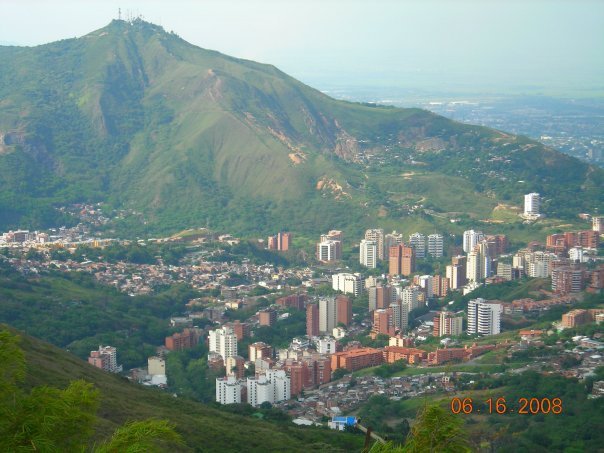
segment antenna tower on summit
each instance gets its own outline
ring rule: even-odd
[[[121,8],[118,8],[118,20],[121,20]]]

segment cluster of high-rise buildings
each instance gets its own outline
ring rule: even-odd
[[[405,245],[402,235],[394,231],[389,234],[384,234],[384,229],[370,229],[365,232],[365,238],[360,242],[359,253],[359,260],[362,265],[369,268],[376,268],[379,260],[388,260],[391,275],[409,275],[415,271],[415,259],[423,259],[427,257],[439,258],[443,256],[444,251],[443,246],[444,241],[442,234],[431,234],[427,236],[418,232],[409,236],[409,240]]]
[[[243,394],[245,393],[247,403],[255,407],[265,403],[275,403],[290,399],[291,397],[290,379],[284,370],[278,370],[268,369],[264,373],[249,377],[244,381],[232,375],[216,379],[216,401],[222,404],[228,404],[241,403]]]
[[[458,336],[463,334],[463,315],[454,313],[443,309],[439,314],[433,318],[433,337]]]

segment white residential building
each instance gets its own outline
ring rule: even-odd
[[[402,289],[401,294],[401,300],[403,304],[407,305],[409,312],[419,307],[423,304],[419,300],[419,291],[420,293],[419,287],[415,286],[410,286]]]
[[[571,261],[581,263],[589,261],[589,255],[583,247],[574,247],[569,250],[569,257]]]
[[[389,308],[391,308],[393,313],[393,322],[395,329],[403,333],[408,331],[408,324],[409,306],[401,301],[391,304]]]
[[[378,254],[378,244],[376,241],[368,240],[362,240],[360,244],[360,264],[369,268],[376,268],[377,264]]]
[[[484,260],[480,252],[476,248],[468,253],[467,257],[466,268],[466,277],[469,282],[476,282],[480,281],[483,274],[482,269],[483,262]]]
[[[332,275],[332,288],[337,291],[341,291],[346,294],[352,294],[356,296],[360,295],[363,286],[360,274],[340,273]]]
[[[242,383],[235,378],[235,376],[229,376],[216,379],[216,402],[223,404],[230,404],[241,403],[241,395]]]
[[[330,334],[337,325],[337,307],[335,298],[331,297],[324,297],[319,300],[319,332],[323,334]]]
[[[377,258],[381,260],[387,258],[387,254],[385,254],[384,233],[383,229],[368,229],[365,233],[365,241],[373,241],[376,243],[377,253]]]
[[[324,337],[319,337],[315,343],[316,348],[318,353],[325,354],[332,354],[336,352],[336,347],[337,343],[335,339],[329,336],[322,336]],[[332,331],[333,333],[333,328]]]
[[[592,230],[595,231],[599,232],[600,234],[604,234],[604,216],[596,216],[592,217]]]
[[[427,248],[428,246],[428,255],[435,258],[439,258],[443,256],[443,236],[440,234],[430,234],[428,237]]]
[[[434,296],[433,285],[433,277],[430,275],[424,275],[419,277],[419,286],[425,290],[426,296],[427,298],[431,298]]]
[[[225,361],[229,357],[233,357],[238,355],[237,344],[237,338],[232,328],[224,325],[222,328],[209,331],[209,352],[219,354]]]
[[[480,297],[468,303],[468,318],[467,333],[470,334],[493,335],[501,333],[500,332],[501,315],[503,311],[502,304],[486,301]]]
[[[525,271],[529,277],[538,278],[548,278],[552,273],[551,262],[557,260],[557,255],[547,252],[537,251],[533,252],[525,253],[523,259]]]
[[[537,218],[541,216],[540,211],[540,193],[531,193],[524,196],[524,217],[529,219],[533,218]]]
[[[481,231],[467,230],[463,234],[463,252],[467,253],[471,252],[474,248],[480,241],[484,239],[484,235]]]
[[[283,370],[274,370],[270,369],[265,371],[265,374],[261,374],[256,377],[247,377],[247,400],[249,404],[255,407],[260,405],[265,402],[274,403],[290,399],[291,397],[291,386],[290,379]]]
[[[414,249],[415,258],[423,259],[426,255],[426,236],[418,232],[409,236],[409,243],[410,247]]]
[[[325,240],[317,243],[317,260],[324,263],[334,262],[341,259],[341,241],[335,240]]]

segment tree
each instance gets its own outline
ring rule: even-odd
[[[411,436],[405,445],[405,451],[412,452],[446,452],[453,453],[470,451],[466,433],[462,428],[463,420],[448,412],[439,406],[435,405],[424,407],[419,414],[417,422],[411,429]]]
[[[423,453],[427,452],[434,453],[462,453],[471,452],[467,438],[467,433],[462,429],[463,420],[447,412],[438,405],[424,406],[418,414],[416,425],[411,428],[411,432],[404,445],[395,445],[392,441],[384,444],[376,441],[367,453]]]
[[[97,453],[119,453],[123,452],[134,453],[140,453],[158,450],[158,446],[164,446],[167,450],[167,444],[178,444],[183,443],[179,435],[174,431],[174,427],[165,420],[145,420],[141,421],[129,422],[117,429],[111,439],[94,450]]]
[[[18,345],[19,337],[4,329],[0,329],[0,408],[0,451],[85,451],[92,433],[100,400],[100,393],[93,385],[82,380],[74,381],[64,390],[43,386],[34,387],[28,394],[18,386],[25,379],[25,357]],[[118,429],[110,440],[93,451],[105,452],[139,452],[148,451],[159,443],[182,444],[180,436],[168,422],[160,420],[146,420],[135,422],[131,422]]]

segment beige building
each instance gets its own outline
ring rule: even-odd
[[[157,375],[166,375],[166,368],[165,361],[162,357],[153,356],[148,358],[148,374],[152,376]]]

